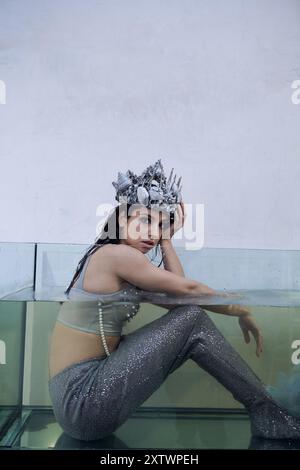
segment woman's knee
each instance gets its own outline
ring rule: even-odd
[[[194,325],[199,322],[203,322],[206,318],[208,316],[204,309],[198,305],[194,304],[187,304],[183,305],[179,305],[169,310],[169,314],[173,317],[176,322],[180,318],[182,325],[187,325],[189,324]]]
[[[182,314],[186,317],[189,316],[197,318],[200,314],[206,314],[205,310],[200,306],[196,304],[186,304],[182,305],[179,305],[174,307],[169,310],[178,314]]]

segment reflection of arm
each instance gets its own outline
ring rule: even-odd
[[[240,305],[235,304],[232,304],[228,305],[199,305],[199,307],[212,312],[226,315],[230,316],[234,316],[241,317],[239,316],[249,315],[250,312],[247,308]],[[159,306],[165,309],[169,309],[174,308],[180,306],[182,306],[182,304],[162,304],[151,302],[149,301],[148,303]],[[187,305],[189,304],[184,304]]]
[[[230,315],[230,305],[201,305],[201,306],[203,309],[211,311],[215,313],[218,313],[226,315]]]
[[[201,305],[202,308],[213,312],[231,316],[235,316],[240,317],[240,316],[249,315],[249,310],[241,305],[235,304],[232,304],[228,305]]]

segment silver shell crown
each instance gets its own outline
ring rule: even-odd
[[[127,170],[126,174],[119,172],[117,182],[113,181],[112,184],[116,190],[115,199],[121,203],[136,204],[141,204],[151,208],[158,208],[172,214],[176,209],[176,205],[182,201],[182,196],[181,192],[182,186],[181,182],[182,178],[181,176],[176,183],[176,173],[173,179],[173,167],[168,179],[165,177],[163,166],[159,158],[155,163],[149,166],[138,176],[130,170]]]

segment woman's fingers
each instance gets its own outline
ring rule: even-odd
[[[263,338],[259,331],[258,333],[257,350],[257,356],[259,356],[263,351]]]
[[[256,328],[253,332],[253,335],[255,339],[256,343],[256,354],[259,358],[260,353],[262,353],[263,349],[263,338],[261,334],[259,329]]]
[[[183,200],[180,204],[182,209],[183,217],[185,220],[185,212]]]
[[[244,336],[245,342],[248,343],[250,342],[250,331],[253,336],[256,343],[256,355],[259,357],[263,350],[263,337],[260,329],[256,323],[254,319],[251,315],[242,316],[239,318],[239,322]]]
[[[248,344],[250,341],[251,340],[249,332],[247,329],[243,329],[244,338],[246,343]]]
[[[176,208],[175,213],[174,222],[170,225],[172,225],[172,235],[181,228],[183,227],[185,217],[184,216],[184,211],[182,203],[179,203]]]

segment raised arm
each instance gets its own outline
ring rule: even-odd
[[[146,256],[138,250],[128,245],[121,244],[115,246],[113,252],[110,253],[113,270],[118,277],[127,281],[143,290],[178,295],[189,295],[193,296],[200,295],[211,295],[224,296],[224,293],[213,289],[206,285],[195,280],[178,275],[164,269],[161,269],[152,264]],[[249,312],[242,308],[240,310],[236,304],[234,307],[231,305],[220,305],[212,306],[208,305],[203,308],[222,314],[236,316],[242,316]],[[165,308],[169,308],[181,305],[176,303],[164,304],[155,303],[150,301],[148,302]]]
[[[172,240],[166,239],[162,239],[160,243],[160,247],[162,252],[163,258],[163,263],[164,269],[170,272],[172,272],[181,276],[185,277],[185,275],[183,267],[177,254],[175,249],[172,244]]]
[[[114,247],[115,248],[111,254],[111,259],[113,271],[121,278],[133,284],[142,289],[155,292],[163,292],[178,295],[186,295],[184,294],[199,295],[204,294],[219,295],[220,293],[206,285],[195,280],[187,278],[163,269],[161,269],[152,264],[148,258],[140,251],[128,245],[121,244]]]

